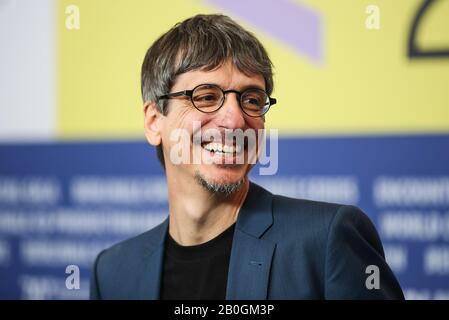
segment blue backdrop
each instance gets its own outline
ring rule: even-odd
[[[88,297],[88,281],[92,262],[98,252],[109,245],[149,229],[164,219],[167,214],[167,197],[165,179],[152,147],[141,141],[119,142],[98,142],[81,143],[0,144],[0,299],[84,299]],[[378,228],[390,264],[409,299],[449,299],[449,135],[425,135],[421,136],[408,136],[316,138],[281,138],[279,145],[279,170],[275,176],[259,176],[257,167],[253,170],[252,179],[274,192],[297,197],[354,204],[362,208],[370,217]],[[66,285],[68,264],[79,267],[81,280],[79,289],[69,289]]]

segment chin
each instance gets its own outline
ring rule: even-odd
[[[239,190],[244,184],[245,178],[245,174],[223,174],[219,176],[206,174],[196,170],[195,175],[195,180],[202,186],[213,193],[231,194]]]
[[[222,184],[227,184],[236,183],[243,179],[248,171],[247,169],[247,165],[220,165],[215,164],[206,167],[208,168],[200,168],[196,172],[196,174],[201,174],[199,175],[208,181],[213,183]]]

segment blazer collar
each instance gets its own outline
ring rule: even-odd
[[[251,183],[249,191],[238,217],[233,241],[228,273],[226,300],[243,299],[247,300],[258,299],[263,300],[268,298],[269,284],[269,278],[271,266],[276,244],[270,241],[262,239],[263,234],[268,230],[273,223],[272,204],[272,194],[264,189],[253,183]]]
[[[137,299],[148,300],[146,299],[155,300],[160,299],[161,278],[163,269],[164,246],[166,235],[168,231],[168,224],[169,220],[168,216],[161,224],[154,229],[148,232],[146,236],[144,254],[142,261],[143,266],[141,270],[145,271],[139,276],[138,287],[136,291]]]
[[[273,223],[272,206],[272,194],[266,190],[251,181],[249,190],[246,198],[239,213],[236,224],[236,228],[256,238],[260,238]]]
[[[247,196],[237,218],[229,266],[227,285],[226,299],[267,299],[269,275],[271,263],[275,248],[275,243],[260,239],[273,223],[272,208],[272,194],[259,186],[251,182]],[[137,289],[138,299],[159,299],[163,266],[164,246],[169,221],[168,216],[165,221],[148,234],[145,243],[146,247],[145,256],[142,262],[144,264],[142,277]]]

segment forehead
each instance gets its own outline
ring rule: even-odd
[[[243,88],[252,87],[259,88],[265,91],[265,81],[262,75],[247,75],[242,72],[233,64],[228,61],[217,68],[209,71],[199,70],[189,71],[178,76],[172,88],[172,91],[193,89],[195,86],[206,83],[218,85],[224,89],[232,89],[239,90]]]

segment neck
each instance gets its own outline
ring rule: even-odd
[[[209,241],[217,236],[232,225],[237,219],[241,207],[246,197],[249,187],[249,181],[246,177],[240,189],[230,195],[214,194],[207,190],[196,182],[191,182],[184,186],[179,180],[173,182],[168,176],[168,191],[170,215],[169,216],[169,235],[178,243],[185,246],[197,245]]]

